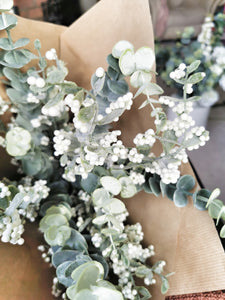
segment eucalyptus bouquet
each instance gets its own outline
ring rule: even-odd
[[[0,30],[6,31],[7,37],[0,39],[0,62],[2,78],[8,98],[0,101],[0,112],[2,116],[9,111],[13,115],[9,124],[1,123],[1,132],[0,143],[12,157],[12,163],[17,166],[18,179],[3,178],[0,184],[0,234],[2,242],[21,245],[25,242],[22,237],[25,221],[32,222],[41,218],[39,227],[47,244],[39,246],[43,259],[56,268],[56,276],[53,281],[52,293],[65,299],[77,300],[82,299],[148,299],[152,296],[146,286],[155,284],[158,279],[162,281],[161,292],[166,293],[169,287],[168,276],[164,271],[165,261],[161,260],[151,265],[148,259],[155,254],[153,245],[146,247],[142,246],[143,234],[140,223],[130,225],[126,220],[129,213],[120,198],[130,198],[142,190],[155,196],[164,195],[179,207],[186,206],[190,196],[196,208],[202,210],[208,209],[210,216],[218,221],[225,218],[223,201],[218,200],[219,190],[195,189],[195,179],[189,175],[180,175],[179,166],[188,162],[186,149],[192,150],[204,145],[209,138],[208,132],[202,127],[196,127],[189,114],[194,103],[199,97],[188,97],[188,91],[206,77],[203,72],[195,72],[201,61],[194,61],[189,66],[182,64],[182,76],[174,75],[174,80],[183,86],[183,99],[161,96],[157,101],[153,96],[163,94],[162,88],[151,81],[156,73],[152,70],[155,59],[153,50],[145,46],[136,51],[129,41],[118,41],[107,58],[108,66],[107,72],[100,66],[92,77],[90,91],[78,86],[74,83],[66,80],[67,70],[63,61],[59,60],[55,49],[49,49],[43,58],[40,51],[41,45],[39,39],[34,42],[34,54],[24,48],[30,41],[26,38],[21,38],[15,42],[11,36],[11,30],[17,25],[17,17],[3,12],[0,16]],[[151,115],[155,120],[155,127],[136,135],[133,140],[134,147],[126,147],[119,138],[121,132],[110,127],[125,111],[130,109],[135,98],[142,94],[146,97],[140,109],[150,104],[152,110]],[[174,121],[168,121],[160,103],[172,107],[177,116]],[[161,154],[155,155],[152,149],[157,141],[161,144]],[[125,77],[130,80],[130,85],[137,89],[135,96],[130,91]],[[37,61],[36,67],[27,66],[32,59]],[[136,278],[144,279],[144,286],[137,284]],[[221,231],[221,237],[225,237],[225,225]]]
[[[191,94],[202,97],[198,103],[198,105],[205,107],[211,106],[219,100],[219,95],[216,90],[220,87],[225,91],[225,48],[223,44],[222,39],[225,27],[225,14],[221,13],[216,14],[218,15],[206,17],[200,33],[196,39],[193,39],[194,31],[194,27],[187,27],[181,35],[181,37],[174,46],[168,46],[162,47],[159,42],[156,48],[157,56],[157,71],[162,79],[168,86],[172,86],[176,88],[176,92],[180,97],[182,94],[182,86],[178,83],[174,82],[173,78],[174,74],[173,69],[183,63],[189,64],[196,60],[201,60],[201,65],[199,66],[198,71],[205,72],[206,75],[201,84],[195,86],[188,91]],[[182,69],[179,68],[177,75],[182,74]]]

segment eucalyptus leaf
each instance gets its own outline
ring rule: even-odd
[[[86,179],[82,179],[81,182],[81,186],[84,190],[85,191],[90,194],[97,188],[99,181],[99,180],[98,176],[92,173],[89,173],[87,178]]]
[[[185,207],[188,203],[188,199],[186,194],[183,190],[179,190],[179,189],[175,191],[173,197],[174,204],[178,207]]]
[[[10,29],[16,26],[17,22],[17,20],[16,16],[9,14],[4,14],[4,13],[0,15],[0,30],[9,29]]]
[[[112,53],[113,57],[117,58],[121,58],[120,57],[126,50],[130,50],[134,51],[134,46],[129,42],[125,40],[120,40],[122,41],[117,42],[114,46],[112,50]]]
[[[90,121],[91,121],[91,120],[94,116],[95,111],[95,107],[92,105],[93,106],[84,107],[81,109],[80,110],[78,114],[78,119],[82,122],[86,123]]]
[[[133,50],[128,49],[120,56],[119,61],[119,66],[121,71],[123,75],[127,76],[132,74],[135,70],[135,58]]]
[[[71,228],[68,226],[64,225],[60,226],[56,225],[52,225],[54,226],[50,226],[44,233],[44,236],[47,243],[52,246],[63,246],[68,238],[70,237],[71,233]]]
[[[41,220],[39,225],[39,229],[43,232],[44,232],[50,227],[54,225],[60,227],[58,226],[68,225],[68,221],[67,221],[66,217],[60,214],[53,214],[49,215],[45,215]]]
[[[119,66],[119,60],[116,58],[111,54],[107,56],[107,62],[112,69],[118,74],[119,73],[121,73]]]
[[[64,285],[66,287],[67,287],[71,286],[74,282],[74,280],[69,276],[67,277],[65,273],[67,267],[71,265],[72,261],[66,261],[64,262],[57,267],[56,272],[57,277],[60,283]]]
[[[98,188],[100,189],[96,189],[93,193],[92,196],[92,200],[95,206],[100,207],[102,207],[106,201],[108,201],[110,198],[109,192],[106,189],[102,188]]]
[[[128,91],[128,86],[126,82],[124,81],[118,81],[108,80],[107,83],[110,90],[114,93],[119,95],[123,95],[127,93]]]
[[[199,60],[197,60],[195,61],[188,66],[187,67],[187,73],[189,74],[193,72],[198,68],[201,63],[201,61]]]
[[[124,176],[119,178],[119,182],[121,183],[121,192],[120,194],[122,198],[130,198],[134,196],[137,192],[137,190],[136,186],[135,186],[130,178],[126,176]]]
[[[142,47],[136,51],[135,56],[136,69],[139,70],[147,71],[147,72],[151,71],[152,68],[155,61],[155,55],[152,49],[148,47]]]
[[[76,260],[76,258],[80,253],[79,251],[71,250],[61,250],[63,251],[58,251],[53,254],[52,259],[52,263],[56,268],[61,264],[66,261],[72,261]]]
[[[193,176],[189,175],[185,175],[181,176],[178,180],[176,186],[177,184],[177,188],[183,190],[188,191],[192,190],[195,186],[196,182],[195,184],[195,178],[194,180]]]
[[[72,249],[82,251],[86,253],[88,252],[88,246],[86,241],[82,234],[81,234],[77,231],[75,229],[71,229],[71,233],[69,237],[65,242],[65,245],[70,247]]]
[[[161,193],[159,181],[158,183],[154,177],[150,177],[149,180],[149,184],[152,191],[154,195],[158,197],[160,194]]]
[[[169,284],[168,279],[164,276],[162,277],[161,292],[162,294],[166,294],[168,292],[169,288]]]
[[[120,181],[113,177],[109,176],[103,176],[100,180],[100,182],[104,188],[112,194],[114,195],[118,195],[120,192],[122,187]]]
[[[26,195],[26,193],[23,193],[21,192],[15,195],[15,196],[10,202],[8,207],[5,211],[5,215],[9,216],[13,215],[14,211],[18,208],[23,201],[23,200]]]
[[[114,198],[110,200],[110,202],[105,205],[103,205],[103,208],[111,214],[120,214],[126,211],[126,209],[124,203],[118,199]]]
[[[197,73],[196,73],[190,76],[187,81],[188,84],[195,84],[201,81],[202,81],[205,76],[203,74],[205,73],[199,72]]]

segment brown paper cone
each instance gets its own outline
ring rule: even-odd
[[[167,263],[167,272],[176,271],[175,275],[170,278],[171,289],[168,294],[178,294],[200,292],[223,289],[225,288],[225,272],[224,253],[214,225],[207,212],[200,212],[193,208],[191,204],[186,208],[178,209],[169,199],[157,198],[145,193],[140,193],[135,197],[126,201],[132,222],[138,222],[142,224],[145,235],[145,243],[155,245],[156,251],[155,259],[165,259]],[[106,67],[106,57],[111,51],[113,45],[120,39],[126,39],[133,43],[136,48],[146,45],[152,47],[154,42],[150,15],[147,0],[102,0],[71,26],[67,29],[53,25],[48,39],[45,29],[39,29],[41,24],[45,28],[46,23],[33,23],[33,31],[36,38],[39,32],[44,49],[57,48],[58,37],[60,33],[60,56],[66,62],[69,69],[69,79],[88,88],[91,76],[97,67],[101,66]],[[118,125],[123,132],[123,139],[127,145],[131,144],[132,140],[137,132],[142,132],[153,125],[153,121],[150,117],[149,110],[137,110],[141,100],[137,100],[133,109],[122,117]],[[161,295],[158,287],[150,287],[154,300],[161,300],[166,297]],[[30,21],[21,20],[22,36],[30,36],[25,27]],[[3,245],[0,249],[0,257],[5,257],[9,246]],[[192,174],[191,166],[187,165],[183,168],[183,174]],[[13,265],[13,251],[16,257],[16,249],[12,251],[7,258]],[[0,295],[7,295],[1,284],[0,286]],[[36,298],[14,297],[13,300],[32,299]],[[30,250],[22,246],[23,251],[29,255]],[[48,299],[43,297],[39,294],[39,299]],[[44,271],[40,264],[40,273]],[[52,37],[56,44],[52,45]],[[16,275],[12,278],[16,280]],[[52,35],[54,30],[54,38]]]

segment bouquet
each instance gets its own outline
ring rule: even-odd
[[[128,212],[121,198],[128,199],[142,190],[157,197],[161,194],[172,200],[179,207],[187,206],[188,197],[192,197],[195,207],[201,210],[208,209],[210,216],[219,220],[224,218],[224,207],[222,201],[218,200],[219,190],[195,189],[195,179],[190,175],[180,176],[179,168],[182,162],[187,163],[186,149],[192,150],[204,145],[209,137],[207,131],[201,127],[195,127],[189,114],[196,97],[187,97],[189,85],[195,85],[204,78],[204,73],[195,72],[201,62],[197,61],[183,68],[184,75],[182,79],[174,78],[183,85],[184,94],[183,100],[164,96],[156,100],[153,96],[162,94],[162,89],[151,81],[154,76],[154,51],[147,46],[136,50],[129,41],[118,41],[107,58],[108,66],[107,72],[101,67],[97,68],[91,79],[91,90],[80,87],[75,83],[65,80],[68,71],[54,49],[48,49],[44,58],[41,53],[41,44],[39,40],[34,41],[34,53],[24,48],[30,40],[23,38],[16,41],[11,37],[11,30],[17,25],[16,17],[2,12],[0,19],[0,29],[6,31],[7,38],[0,38],[1,55],[1,69],[8,98],[1,101],[1,113],[12,112],[10,124],[1,124],[1,144],[13,158],[12,163],[16,165],[19,175],[17,179],[4,178],[1,182],[0,206],[1,210],[1,241],[21,245],[25,242],[22,237],[25,221],[33,222],[37,218],[41,218],[39,226],[47,244],[38,246],[45,261],[52,264],[56,269],[56,276],[53,282],[53,294],[64,299],[148,299],[152,296],[146,286],[156,284],[156,277],[161,280],[161,292],[166,293],[169,287],[168,276],[164,271],[165,261],[161,259],[152,264],[148,259],[154,255],[154,246],[143,247],[143,234],[140,223],[129,225],[126,220]],[[150,106],[152,110],[151,116],[155,119],[155,127],[134,136],[133,147],[126,147],[119,138],[121,131],[112,129],[111,124],[117,121],[123,113],[131,108],[134,99],[143,93],[145,99],[140,108]],[[178,115],[175,121],[168,121],[163,109],[158,105],[162,103],[172,106]],[[130,91],[125,78],[129,79],[131,85],[136,89],[135,96]],[[156,142],[160,143],[162,148],[159,154],[153,152]],[[38,61],[36,67],[24,68],[33,59]],[[136,278],[143,278],[145,286],[137,283]],[[221,233],[222,238],[225,230],[223,226]]]
[[[180,97],[182,94],[181,86],[173,81],[174,71],[173,73],[174,68],[179,66],[183,62],[187,64],[191,63],[196,59],[201,61],[201,64],[198,70],[207,73],[201,84],[195,86],[189,90],[189,93],[197,96],[201,96],[201,98],[197,105],[203,107],[209,107],[216,103],[219,99],[219,95],[217,91],[218,87],[222,88],[222,90],[225,90],[225,63],[224,58],[225,50],[222,39],[224,33],[225,23],[225,14],[220,12],[214,16],[207,16],[204,21],[201,31],[196,40],[193,40],[194,31],[194,27],[187,27],[181,35],[181,38],[176,42],[175,46],[170,46],[162,47],[158,43],[157,50],[157,62],[158,72],[162,79],[167,85],[175,87],[177,93]],[[183,69],[179,69],[181,75]]]

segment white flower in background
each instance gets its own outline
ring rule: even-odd
[[[215,59],[216,63],[220,66],[223,67],[225,67],[225,48],[222,46],[218,46],[216,47],[215,47],[212,54],[212,58]]]
[[[219,99],[219,95],[217,91],[212,89],[210,90],[205,92],[201,95],[201,99],[198,101],[197,105],[199,105],[205,107],[209,107],[215,104]]]
[[[13,0],[0,0],[0,11],[7,11],[12,9],[13,5]]]
[[[220,65],[216,64],[215,64],[211,66],[210,67],[211,72],[217,75],[218,76],[220,76],[222,74],[223,70],[223,69]]]
[[[26,130],[20,127],[15,127],[6,133],[6,149],[8,153],[12,156],[23,156],[28,152],[31,147],[31,137],[30,133]]]
[[[223,75],[219,81],[219,84],[224,91],[225,91],[225,75]]]

